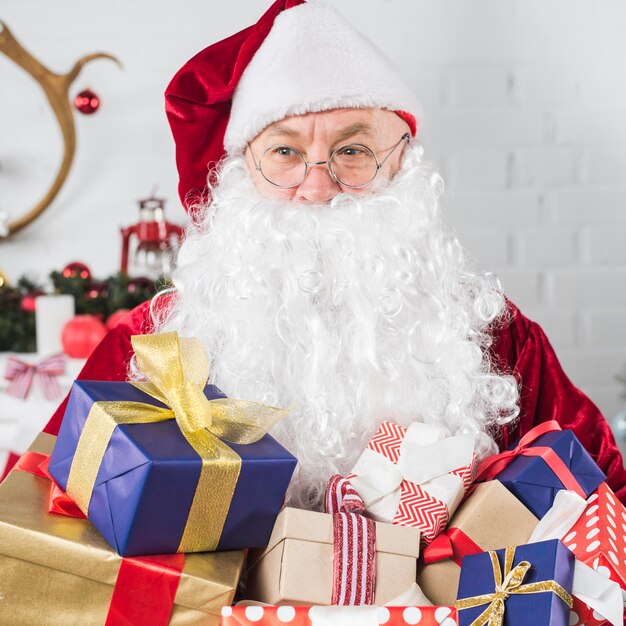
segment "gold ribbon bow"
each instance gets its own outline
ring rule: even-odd
[[[167,408],[157,407],[146,403],[126,401],[98,401],[93,404],[79,438],[68,477],[67,492],[86,515],[101,462],[115,428],[123,424],[144,424],[175,419],[183,435],[201,458],[202,468],[178,552],[212,551],[217,547],[238,479],[242,462],[240,456],[220,439],[239,444],[254,443],[263,437],[289,411],[253,402],[226,398],[208,400],[203,392],[209,375],[209,362],[198,338],[181,338],[175,331],[161,334],[132,336],[131,340],[139,367],[149,381],[131,384],[164,404]]]
[[[493,569],[496,592],[457,600],[455,605],[458,610],[471,608],[489,603],[489,607],[472,622],[470,626],[483,626],[487,624],[491,626],[502,626],[505,612],[505,602],[511,594],[526,594],[548,592],[554,593],[572,609],[572,597],[563,587],[553,580],[549,580],[526,584],[522,584],[523,580],[532,565],[527,561],[522,561],[512,569],[515,553],[515,546],[508,546],[505,551],[504,576],[501,571],[496,552],[489,552]]]

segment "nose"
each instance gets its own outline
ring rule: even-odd
[[[329,201],[342,191],[340,186],[332,177],[328,166],[325,162],[321,163],[317,162],[309,165],[304,181],[298,187],[296,191],[295,198],[298,202],[325,203]]]

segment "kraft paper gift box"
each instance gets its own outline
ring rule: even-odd
[[[419,559],[417,581],[429,601],[440,605],[453,604],[457,596],[457,591],[461,570],[461,559],[467,554],[505,548],[510,545],[518,545],[526,543],[538,522],[537,518],[498,481],[490,481],[478,485],[474,491],[460,506],[451,520],[446,530],[423,552],[424,563]],[[431,556],[440,560],[428,563]],[[444,558],[449,552],[453,554],[448,558]]]
[[[333,575],[333,528],[332,515],[287,507],[280,513],[266,549],[250,551],[248,558],[249,567],[246,594],[247,598],[273,604],[310,605],[327,605],[331,604]],[[419,530],[376,522],[376,573],[375,604],[384,604],[402,593],[415,581],[416,569],[416,560],[419,554]]]
[[[189,343],[173,334],[132,337],[138,358],[145,341],[154,341],[166,347],[154,356],[155,363],[144,364],[141,369],[160,385],[122,382],[76,381],[73,386],[49,468],[52,475],[117,552],[124,556],[220,550],[266,546],[297,460],[268,434],[251,443],[236,443],[221,433],[231,428],[231,414],[241,422],[235,422],[235,431],[265,432],[265,428],[257,428],[254,418],[274,418],[287,412],[255,403],[228,399],[213,385],[204,385],[209,371],[200,372],[202,364],[188,363],[184,359],[199,356],[199,342]],[[208,426],[189,433],[183,431],[197,416],[199,408],[216,412],[209,415]],[[191,396],[191,408],[188,414],[179,407]],[[160,397],[176,410],[170,411]]]
[[[119,570],[124,560],[114,552],[89,521],[47,513],[50,480],[21,471],[12,471],[0,487],[0,623],[12,626],[101,626],[105,623]],[[175,558],[184,559],[184,566],[173,601],[170,624],[184,626],[215,626],[219,624],[221,607],[231,603],[244,562],[244,550],[206,554],[179,555]],[[31,447],[31,451],[48,454],[52,451],[54,437],[42,433]],[[136,593],[144,599],[149,590],[141,588]]]
[[[501,482],[540,519],[544,516],[551,507],[558,492],[564,489],[572,489],[563,480],[572,480],[576,490],[587,498],[606,478],[571,430],[558,430],[547,432],[536,439],[527,447],[532,452],[537,452],[537,455],[519,454],[501,471],[495,477]],[[552,453],[555,463],[551,460]],[[541,453],[547,450],[547,455]]]
[[[475,623],[488,624],[482,620],[490,614],[495,617],[503,614],[502,626],[515,626],[519,624],[532,624],[536,626],[568,626],[572,601],[571,595],[574,571],[574,556],[559,540],[550,540],[467,556],[463,560],[456,605],[460,626],[469,626]]]
[[[295,607],[285,605],[277,607],[273,606],[239,606],[222,608],[222,626],[280,626],[285,623],[294,626],[378,626],[382,624],[386,626],[406,626],[410,625],[427,626],[453,626],[457,625],[456,611],[453,607],[437,606],[380,607],[374,606],[346,607],[324,607],[320,606],[310,607],[301,606]]]
[[[423,545],[427,545],[444,529],[473,479],[475,470],[474,435],[447,437],[442,427],[414,422],[408,428],[391,422],[383,422],[347,477],[365,503],[367,515],[378,521],[419,528]]]

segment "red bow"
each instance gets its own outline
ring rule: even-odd
[[[424,564],[431,564],[446,559],[452,559],[457,565],[461,566],[461,562],[464,556],[481,553],[485,551],[460,529],[455,526],[446,530],[436,538],[435,538],[431,544],[424,549],[423,554]]]
[[[475,481],[479,482],[490,480],[495,477],[519,455],[528,456],[539,456],[544,460],[563,484],[565,489],[574,491],[583,498],[587,497],[569,468],[551,448],[545,447],[530,447],[538,438],[549,432],[562,430],[559,424],[554,419],[540,424],[529,431],[522,437],[515,448],[489,457],[484,460],[479,464]]]
[[[331,605],[370,605],[374,603],[376,562],[375,523],[361,514],[365,508],[363,500],[348,480],[337,474],[331,477],[328,483],[325,496],[326,512],[333,514],[334,553],[333,558],[333,589]]]
[[[5,379],[11,381],[7,389],[7,393],[21,399],[26,399],[29,393],[36,375],[38,376],[40,385],[44,396],[47,400],[57,400],[61,394],[56,376],[65,373],[66,358],[61,352],[50,356],[36,364],[30,364],[12,356],[8,356]]]

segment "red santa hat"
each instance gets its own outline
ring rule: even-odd
[[[186,63],[173,78],[166,90],[166,111],[176,145],[176,157],[179,174],[179,193],[184,205],[188,193],[205,189],[208,170],[226,154],[242,153],[247,143],[270,124],[287,116],[340,108],[382,108],[394,111],[407,122],[414,136],[422,119],[420,105],[394,66],[370,41],[357,31],[331,7],[325,4],[300,0],[277,0],[256,24],[203,50]]]

